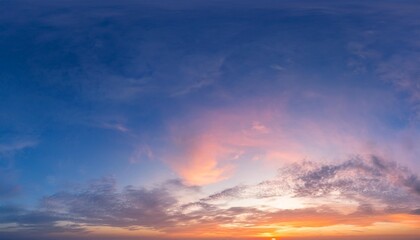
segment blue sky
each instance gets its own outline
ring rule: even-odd
[[[415,1],[298,1],[88,1],[4,1],[0,2],[0,170],[0,234],[12,238],[25,238],[32,230],[39,236],[69,238],[92,238],[108,234],[119,237],[137,236],[210,237],[227,237],[237,230],[241,237],[296,237],[296,229],[304,227],[303,236],[315,236],[320,230],[325,235],[346,235],[359,231],[361,235],[419,236],[420,231],[407,222],[419,223],[420,181],[418,177],[420,148],[420,31],[419,4]],[[288,215],[284,211],[296,211],[312,221],[292,224],[269,214]],[[160,212],[161,219],[148,221],[148,201],[157,202],[149,207]],[[373,219],[366,223],[352,217],[370,213]],[[96,198],[112,200],[98,200],[95,211],[83,208]],[[244,220],[248,212],[261,216],[257,222]],[[238,219],[220,220],[215,214],[237,215]],[[112,220],[99,212],[111,212],[121,218]],[[187,223],[190,227],[173,224],[174,219]],[[127,211],[117,212],[116,205],[124,205]],[[262,198],[260,191],[277,192]],[[397,200],[412,199],[393,208]],[[325,221],[327,215],[331,224],[312,224]],[[209,223],[215,230],[202,230]],[[357,188],[350,188],[342,182],[350,182]],[[321,218],[314,209],[324,209]],[[185,210],[193,205],[202,209]],[[256,231],[244,231],[243,225]],[[289,172],[297,171],[296,180]],[[207,216],[208,222],[196,216]],[[270,224],[264,218],[277,220]],[[277,189],[287,182],[289,187]],[[269,189],[260,190],[261,183]]]

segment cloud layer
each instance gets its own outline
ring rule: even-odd
[[[197,234],[205,236],[222,236],[232,231],[244,231],[244,236],[257,236],[263,228],[269,231],[292,232],[299,228],[325,227],[333,229],[348,226],[355,228],[374,227],[379,223],[401,224],[398,218],[406,218],[407,222],[400,226],[402,230],[394,234],[406,232],[412,234],[419,233],[414,226],[419,223],[420,179],[407,169],[394,163],[373,156],[367,159],[355,158],[336,164],[325,164],[309,162],[292,163],[278,170],[278,177],[252,185],[240,185],[191,201],[179,196],[200,193],[200,188],[184,185],[180,180],[171,180],[150,188],[127,186],[119,190],[114,179],[106,178],[91,182],[88,188],[65,190],[43,198],[38,209],[29,210],[8,206],[2,206],[0,211],[2,230],[52,234],[60,231],[63,235],[76,231],[95,235],[94,226],[120,228],[130,231],[146,229],[156,235],[185,236],[191,237]],[[303,203],[300,207],[289,208],[286,202],[291,200]],[[252,204],[244,205],[247,201]]]

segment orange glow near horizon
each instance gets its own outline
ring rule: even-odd
[[[359,222],[355,221],[351,223],[341,223],[333,220],[327,221],[320,219],[313,219],[290,222],[284,222],[270,223],[266,222],[262,224],[257,222],[253,223],[252,226],[236,226],[232,225],[226,226],[222,226],[216,223],[208,224],[198,224],[194,226],[181,226],[169,229],[165,231],[158,231],[151,228],[147,228],[127,229],[115,227],[100,227],[88,226],[89,235],[96,236],[118,236],[133,237],[140,236],[147,237],[183,239],[206,238],[222,238],[234,236],[238,238],[254,239],[267,238],[279,240],[283,238],[306,237],[322,236],[327,237],[354,236],[374,236],[380,233],[387,236],[414,236],[420,234],[420,216],[416,215],[402,214],[392,214],[372,219],[369,225],[363,219]],[[63,235],[58,233],[57,236]]]

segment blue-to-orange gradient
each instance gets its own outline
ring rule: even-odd
[[[420,239],[420,1],[396,1],[194,0],[40,0],[0,0],[0,239],[17,240],[170,239],[247,239],[331,239]]]

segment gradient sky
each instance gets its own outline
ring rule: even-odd
[[[0,239],[301,239],[420,239],[420,1],[385,1],[164,0],[20,1],[0,0]]]

